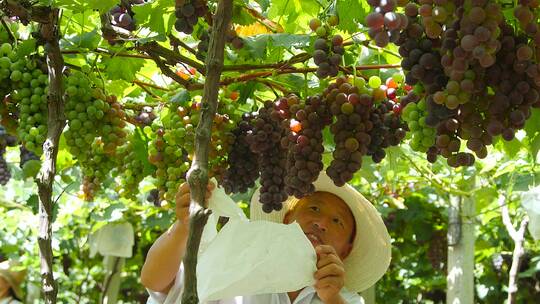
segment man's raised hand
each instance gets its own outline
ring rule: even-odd
[[[183,182],[179,187],[175,197],[176,207],[175,211],[177,219],[182,223],[187,223],[189,217],[190,203],[190,190],[188,182]],[[215,187],[215,185],[210,181],[207,186],[207,190],[205,196],[205,200],[208,200],[211,194]]]
[[[314,275],[316,282],[314,286],[319,297],[326,304],[343,303],[343,300],[339,293],[344,285],[345,270],[344,265],[341,259],[338,255],[333,247],[328,245],[320,245],[315,248],[316,250],[318,259],[317,264],[317,270]]]

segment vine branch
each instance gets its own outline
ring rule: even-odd
[[[17,40],[10,28],[6,22],[3,17],[0,16],[0,21],[8,34],[10,40],[13,44],[17,45]]]
[[[276,75],[291,74],[298,73],[302,74],[312,72],[316,72],[318,68],[286,68],[288,69],[257,72],[248,74],[241,75],[236,77],[226,78],[220,82],[220,86],[226,86],[232,84],[232,83],[245,82],[259,78],[270,77],[268,76]],[[356,69],[358,71],[376,69],[382,69],[399,68],[401,65],[385,64],[379,65],[367,65],[357,66]],[[200,84],[194,84],[187,88],[189,90],[197,90],[202,89],[204,85]]]
[[[44,6],[36,6],[34,7],[30,1],[23,1],[3,0],[0,5],[2,10],[9,16],[15,16],[19,18],[20,22],[26,25],[30,22],[33,21],[43,24],[50,22],[50,16],[51,8]]]
[[[176,48],[178,47],[176,46],[180,46],[188,51],[194,55],[197,55],[197,52],[192,48],[181,40],[171,34],[170,33],[169,37],[172,46]]]
[[[38,240],[41,263],[41,271],[42,287],[45,303],[50,304],[56,303],[58,287],[53,275],[52,227],[54,202],[52,201],[52,197],[54,178],[56,174],[56,164],[59,145],[59,139],[65,125],[62,75],[64,64],[59,45],[59,9],[49,9],[50,13],[46,22],[42,22],[40,28],[40,33],[45,42],[45,49],[48,72],[49,83],[48,106],[48,128],[47,137],[43,145],[43,152],[45,157],[37,181],[40,201],[39,206],[39,225]]]
[[[193,67],[203,75],[206,73],[204,65],[199,62],[182,55],[166,48],[160,45],[157,42],[153,41],[137,46],[136,49],[143,52],[147,54],[153,58],[157,57],[158,58],[163,57],[168,64],[174,65],[181,62]]]
[[[209,146],[213,120],[217,109],[219,84],[224,60],[225,35],[232,17],[233,0],[220,0],[213,21],[213,30],[210,38],[208,56],[206,60],[206,80],[204,86],[202,101],[201,118],[196,130],[195,143],[195,155],[190,169],[188,173],[188,181],[191,191],[191,205],[195,205],[200,209],[190,217],[190,233],[188,238],[186,254],[184,258],[185,274],[185,289],[182,295],[182,304],[198,304],[196,269],[198,251],[203,228],[211,212],[206,208],[205,197],[208,180],[208,168]]]
[[[506,229],[513,240],[514,244],[514,247],[511,267],[509,273],[508,294],[507,299],[507,303],[512,304],[516,303],[516,297],[518,289],[518,276],[519,270],[525,251],[523,244],[525,239],[525,234],[528,223],[528,218],[526,217],[522,220],[519,228],[517,231],[511,221],[509,213],[508,204],[505,203],[505,198],[501,195],[498,200],[501,211],[501,217]]]
[[[422,168],[404,152],[402,155],[411,163],[418,173],[423,176],[426,180],[430,180],[432,184],[441,190],[441,191],[456,195],[457,196],[462,196],[467,197],[471,195],[469,192],[462,191],[458,189],[453,188],[444,184],[444,182],[439,179],[429,168]],[[429,171],[429,177],[428,175],[425,171]]]

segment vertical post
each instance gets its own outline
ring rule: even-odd
[[[474,261],[475,227],[474,221],[475,213],[475,201],[470,197],[461,197],[453,196],[450,198],[449,217],[448,242],[448,263],[447,286],[447,304],[465,304],[474,303]]]
[[[191,204],[196,210],[190,217],[190,231],[187,243],[187,250],[184,257],[185,277],[185,287],[182,297],[182,304],[198,304],[196,269],[198,251],[203,229],[210,213],[206,208],[205,202],[206,186],[208,182],[208,168],[209,146],[213,120],[217,109],[219,85],[224,58],[225,37],[232,18],[233,0],[219,0],[216,12],[213,19],[213,29],[210,39],[208,56],[206,62],[206,80],[204,86],[202,101],[201,118],[196,130],[195,145],[195,154],[192,165],[188,173],[188,181],[191,191]]]
[[[376,285],[374,285],[372,286],[366,290],[364,290],[361,294],[364,300],[364,304],[376,304],[376,292],[375,294],[376,289]]]

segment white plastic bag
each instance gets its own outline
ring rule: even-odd
[[[93,257],[99,252],[102,256],[111,256],[129,258],[132,256],[132,248],[134,244],[134,233],[133,226],[127,222],[122,223],[110,223],[104,226],[91,235],[89,240],[90,246],[90,256]]]
[[[213,192],[209,200],[209,208],[213,211],[204,229],[199,252],[197,271],[197,283],[198,295],[201,303],[213,300],[225,299],[240,296],[293,291],[303,287],[313,285],[314,281],[313,275],[316,270],[316,252],[298,224],[287,225],[263,221],[250,222],[234,201],[225,193],[223,189],[218,187]],[[219,216],[229,217],[229,221],[218,234],[215,228]]]
[[[536,240],[540,240],[540,187],[530,189],[529,191],[522,193],[522,206],[527,213],[529,218],[529,222],[528,229],[532,237]]]
[[[297,223],[288,225],[262,221],[253,222],[234,220],[228,222],[199,257],[197,268],[197,285],[199,297],[202,303],[212,300],[227,299],[236,296],[243,296],[294,291],[314,284],[313,274],[316,270],[316,254],[311,244]]]

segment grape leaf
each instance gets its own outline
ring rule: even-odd
[[[33,214],[37,214],[38,212],[39,199],[37,195],[36,194],[32,194],[27,200],[26,203],[31,209]]]
[[[306,28],[310,19],[318,13],[321,7],[318,1],[314,0],[273,0],[268,15],[269,18],[274,20],[283,25],[286,32],[293,33],[302,28]],[[284,20],[286,24],[282,24]]]
[[[35,52],[36,48],[36,43],[35,39],[28,39],[21,42],[17,45],[17,54],[21,57],[27,56]]]
[[[339,23],[337,28],[345,31],[349,33],[357,32],[359,28],[358,24],[363,23],[365,18],[369,12],[370,8],[369,4],[365,1],[357,0],[337,0],[336,5],[339,19]]]
[[[256,2],[260,5],[262,13],[263,12],[265,12],[270,6],[270,0],[256,0]],[[249,4],[249,1],[246,0],[247,4]]]
[[[152,5],[141,5],[133,6],[132,9],[135,14],[135,19],[136,23],[142,26],[147,27],[153,32],[158,33],[165,34],[170,31],[170,27],[165,25],[171,17],[175,21],[174,10],[174,1],[168,0],[163,1],[155,1],[150,4]]]
[[[108,75],[109,79],[113,80],[122,79],[131,82],[135,79],[135,75],[144,65],[144,61],[140,59],[132,58],[120,57],[104,58],[103,63],[105,64],[105,68]]]
[[[75,35],[67,41],[71,44],[64,47],[67,49],[74,49],[83,48],[92,50],[98,47],[101,38],[100,34],[96,28],[90,32],[86,32],[79,35]]]
[[[510,141],[506,141],[502,139],[501,138],[500,142],[504,151],[505,151],[508,157],[512,159],[516,156],[522,147],[522,145],[520,141],[516,139],[514,139]]]
[[[244,38],[244,42],[245,46],[240,52],[247,52],[254,58],[260,59],[264,59],[268,48],[274,51],[280,51],[275,49],[281,47],[288,48],[293,47],[300,48],[304,48],[310,46],[310,38],[308,35],[290,34],[263,34]],[[274,48],[270,48],[271,45]]]
[[[143,163],[143,175],[151,175],[155,171],[155,167],[148,162],[148,151],[147,140],[143,137],[144,133],[140,128],[136,128],[134,134],[132,143],[135,154],[137,159]]]
[[[235,5],[233,8],[233,13],[232,22],[239,25],[249,25],[255,22],[256,20],[253,16],[246,11],[241,5]]]
[[[238,89],[240,94],[239,98],[237,102],[238,103],[242,104],[246,102],[248,98],[252,97],[253,93],[255,92],[255,88],[257,84],[258,83],[254,81],[250,81],[241,86],[240,85]]]
[[[99,10],[102,14],[113,8],[119,2],[116,0],[54,0],[52,5],[57,7],[71,10],[75,12],[81,12],[87,10]]]
[[[258,35],[259,36],[248,37],[244,38],[244,48],[241,49],[239,53],[248,53],[245,55],[255,58],[263,59],[265,58],[267,43],[268,45],[268,36]]]
[[[278,47],[284,47],[288,48],[292,47],[301,48],[308,47],[310,44],[310,35],[289,34],[283,33],[276,34],[270,34],[272,35],[264,34],[271,39],[273,46]]]
[[[187,100],[188,102],[191,98],[191,96],[188,90],[182,89],[170,98],[170,102],[176,104],[184,106],[186,106]]]
[[[540,127],[538,123],[540,120],[540,110],[534,108],[531,112],[531,117],[527,121],[524,129],[527,134],[528,145],[530,150],[533,157],[537,157],[536,156],[540,150]]]
[[[488,206],[497,199],[498,195],[498,193],[496,189],[490,186],[486,187],[483,187],[478,189],[474,191],[474,196],[477,206],[476,206],[478,210],[481,210]]]

